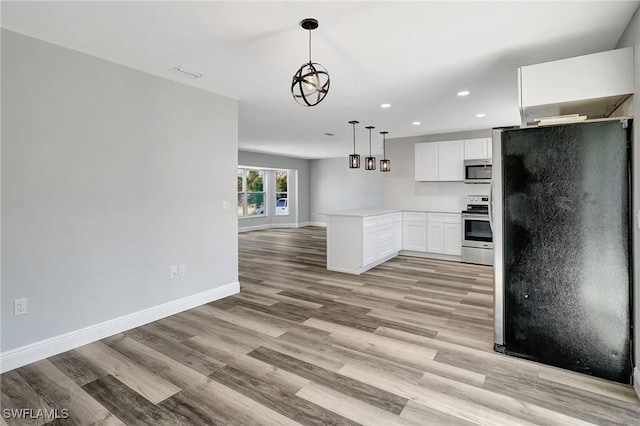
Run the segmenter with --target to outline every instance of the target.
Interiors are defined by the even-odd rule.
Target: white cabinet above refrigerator
[[[521,116],[523,125],[534,124],[534,119],[539,118],[575,114],[585,115],[589,118],[605,118],[634,92],[634,66],[633,47],[624,48],[555,61],[520,67],[518,71],[519,89],[518,93]]]

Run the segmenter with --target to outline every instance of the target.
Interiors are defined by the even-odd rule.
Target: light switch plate
[[[230,202],[228,201],[222,201],[222,205],[221,209],[224,213],[225,212],[230,210]]]
[[[178,276],[178,267],[174,265],[170,267],[170,279],[176,279]]]

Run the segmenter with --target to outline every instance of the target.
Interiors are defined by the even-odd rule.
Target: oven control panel
[[[467,205],[488,205],[489,203],[489,196],[481,195],[472,195],[467,197]]]

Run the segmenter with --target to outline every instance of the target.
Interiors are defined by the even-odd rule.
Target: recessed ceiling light
[[[468,91],[459,91],[457,94],[457,96],[466,96],[470,94],[470,92]]]
[[[486,116],[487,115],[483,113],[480,113],[476,114],[476,117],[478,118],[482,118]]]
[[[384,103],[379,106],[382,108],[387,108],[391,107],[391,104],[387,103]]]
[[[418,121],[414,121],[413,123],[412,121],[412,125],[417,126],[421,124],[422,123]]]

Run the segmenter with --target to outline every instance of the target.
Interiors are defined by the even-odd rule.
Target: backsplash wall
[[[489,184],[465,184],[461,182],[419,182],[414,179],[414,147],[415,143],[451,140],[458,140],[491,137],[491,128],[482,130],[391,139],[387,140],[387,156],[391,161],[391,172],[385,175],[383,183],[383,199],[384,207],[394,208],[424,210],[445,210],[460,211],[465,208],[467,195],[489,195]]]

